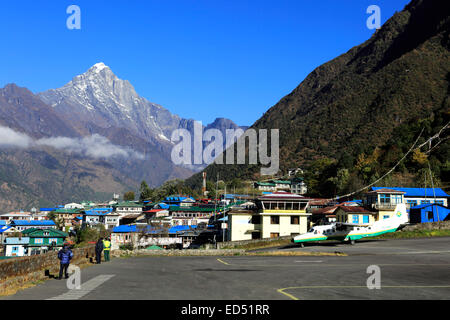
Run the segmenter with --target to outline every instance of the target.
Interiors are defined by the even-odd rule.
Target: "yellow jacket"
[[[109,251],[111,247],[111,242],[107,240],[103,240],[104,249],[105,251]]]

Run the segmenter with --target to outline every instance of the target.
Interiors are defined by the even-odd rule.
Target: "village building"
[[[113,208],[115,208],[115,212],[119,215],[119,220],[123,219],[122,218],[131,214],[142,214],[143,210],[143,205],[135,202],[129,201],[124,201],[117,204],[113,205]]]
[[[198,206],[183,207],[171,206],[169,210],[171,215],[171,226],[196,226],[201,223],[207,224],[211,216],[214,216],[215,212],[218,213],[222,208],[206,207],[196,207]]]
[[[9,225],[4,224],[0,224],[0,243],[4,243],[4,239],[13,235],[20,232],[15,228]]]
[[[444,191],[440,188],[409,188],[389,187],[388,189],[404,192],[404,198],[406,201],[407,209],[418,205],[434,203],[439,204],[445,207],[449,207],[449,202],[450,196]],[[376,191],[382,189],[386,189],[382,187],[373,187],[370,189]]]
[[[267,192],[274,191],[272,192],[276,191],[276,187],[275,183],[269,182],[255,182],[253,187],[260,191]]]
[[[71,209],[59,208],[51,212],[56,215],[56,219],[62,221],[62,224],[64,228],[68,230],[69,229],[73,227],[73,220],[77,217],[82,217],[83,213],[83,210],[77,209]]]
[[[397,214],[396,209],[398,204],[405,204],[404,196],[405,192],[392,189],[382,188],[383,189],[378,188],[377,190],[371,191],[365,194],[363,201],[362,206],[340,206],[336,211],[336,221],[344,223],[366,224],[370,225],[377,221],[390,218]]]
[[[273,179],[268,181],[260,182],[254,182],[253,186],[258,190],[264,192],[273,192],[284,191],[289,192],[295,194],[303,195],[307,193],[307,186],[303,179],[304,178],[293,178],[290,180],[281,180]]]
[[[112,208],[105,207],[103,208],[95,208],[88,210],[84,211],[82,218],[82,223],[90,226],[94,226],[100,224],[104,225],[106,229],[111,229],[119,225],[119,214],[113,212]]]
[[[31,221],[32,219],[32,217],[31,212],[25,212],[21,211],[19,212],[12,212],[1,214],[0,215],[0,220],[7,221],[7,223],[11,222],[13,220],[24,220]]]
[[[298,194],[303,195],[307,193],[307,186],[303,179],[304,178],[293,178],[291,181],[290,188],[290,192],[294,194]]]
[[[71,203],[64,205],[64,208],[67,209],[84,209],[84,206],[82,204],[74,203]]]
[[[28,250],[27,250],[30,239],[29,237],[8,237],[3,240],[3,248],[4,256],[9,257],[20,257],[28,255]]]
[[[10,222],[10,226],[15,227],[16,230],[20,231],[20,232],[25,230],[35,228],[46,229],[53,228],[51,229],[56,229],[56,224],[51,220],[30,220],[32,221],[26,220],[13,220]]]
[[[27,256],[39,254],[54,250],[58,250],[62,248],[65,240],[68,236],[68,234],[59,230],[53,229],[45,229],[31,228],[33,229],[28,229],[21,232],[22,236],[20,237],[9,237],[3,240],[5,256]]]
[[[202,230],[198,230],[196,226],[181,226],[161,227],[130,225],[122,225],[113,229],[111,236],[111,249],[116,250],[125,245],[135,248],[145,248],[151,246],[159,246],[163,248],[179,248],[177,249],[187,248],[202,235]]]
[[[228,227],[227,240],[231,241],[257,239],[281,237],[282,236],[295,236],[302,233],[306,233],[308,229],[308,218],[311,214],[306,211],[310,200],[300,195],[284,192],[278,192],[257,198],[255,202],[257,209],[246,209],[234,208],[228,214]]]
[[[445,207],[439,204],[432,203],[434,204],[423,204],[410,208],[410,223],[417,223],[438,222],[443,221],[450,220],[450,208]]]
[[[195,199],[191,197],[181,196],[169,196],[171,197],[167,197],[164,199],[164,203],[168,204],[170,206],[181,206],[185,207],[192,206],[194,205],[196,201]]]

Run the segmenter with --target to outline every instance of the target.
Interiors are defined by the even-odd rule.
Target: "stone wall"
[[[48,253],[26,257],[22,257],[0,260],[0,295],[10,293],[25,284],[42,280],[49,278],[49,275],[57,276],[59,272],[59,260],[57,257],[57,252],[48,252]],[[93,257],[95,257],[95,246],[90,246],[88,247],[72,249],[74,256],[71,262],[72,264],[81,265],[90,262]]]
[[[440,221],[440,222],[420,223],[409,225],[403,228],[402,231],[406,231],[423,230],[433,230],[446,229],[450,229],[450,221]]]
[[[218,249],[223,248],[230,248],[243,245],[255,243],[268,243],[281,240],[292,239],[292,236],[282,236],[284,237],[270,238],[259,239],[249,240],[233,241],[223,242],[219,242],[217,243],[217,247]]]

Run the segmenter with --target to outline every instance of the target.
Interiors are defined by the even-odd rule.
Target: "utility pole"
[[[431,185],[433,190],[434,200],[434,204],[436,204],[436,196],[435,193],[434,184],[432,174],[430,163],[430,161],[428,161],[429,172],[430,174]],[[440,221],[438,209],[438,206],[436,205],[436,209],[437,219],[438,223]],[[431,149],[431,140],[429,143],[429,152]]]
[[[217,173],[216,181],[216,185],[214,204],[215,204],[214,211],[214,220],[216,224],[217,221],[217,215],[216,211],[217,205],[217,194],[218,184],[219,174]]]

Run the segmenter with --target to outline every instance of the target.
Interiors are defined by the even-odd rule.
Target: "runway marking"
[[[216,260],[226,265],[230,265],[230,264],[220,259],[218,259]]]
[[[322,260],[318,261],[293,261],[296,262],[306,262],[317,263],[313,265],[309,264],[310,265],[293,264],[240,264],[230,263],[225,261],[221,259],[216,260],[222,263],[229,266],[250,267],[312,267],[310,266],[319,267],[329,267],[352,266],[366,266],[371,264],[369,263],[350,263],[334,264],[322,263],[321,264]],[[449,266],[450,263],[426,264],[422,263],[399,263],[395,264],[381,263],[377,263],[377,265],[382,266],[405,266],[403,267],[412,266]]]
[[[81,298],[89,293],[102,284],[114,277],[116,275],[99,275],[81,285],[81,289],[77,290],[78,289],[72,289],[65,293],[51,298],[45,300],[77,300]]]
[[[366,288],[367,290],[367,286],[301,286],[297,287],[290,287],[278,289],[276,291],[292,299],[293,300],[300,300],[300,299],[291,294],[285,292],[286,290],[299,289],[315,289],[334,288],[338,288],[342,289],[351,288]],[[400,286],[381,286],[381,289],[386,288],[450,288],[450,285],[446,285],[424,286],[402,286],[398,285]]]

